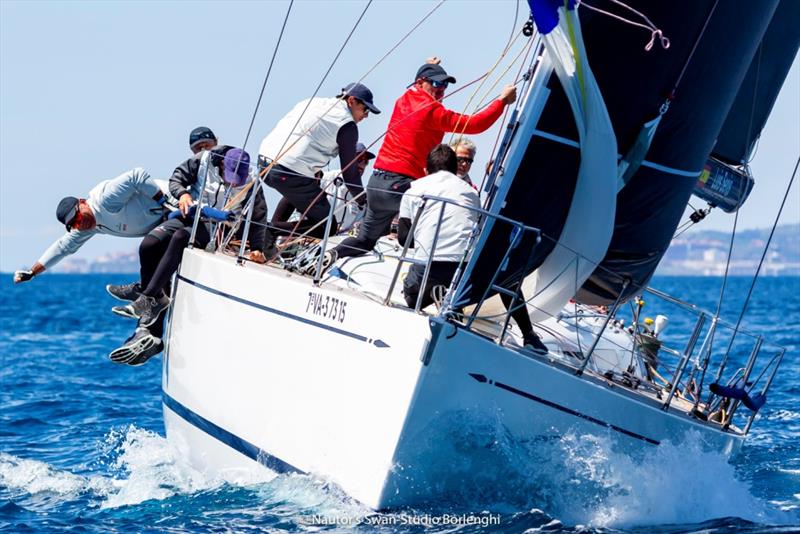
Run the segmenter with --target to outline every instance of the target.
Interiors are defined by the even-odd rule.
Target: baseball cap
[[[59,203],[57,207],[56,216],[59,221],[66,226],[75,216],[77,214],[79,199],[69,196],[71,197],[64,197]]]
[[[418,70],[415,77],[415,80],[422,78],[439,82],[456,83],[456,79],[452,76],[448,75],[444,68],[438,64],[424,63]]]
[[[210,128],[204,126],[200,126],[192,130],[190,134],[189,141],[190,148],[194,147],[194,145],[201,141],[210,140],[218,140]]]
[[[342,94],[349,96],[353,96],[365,104],[369,111],[375,114],[379,114],[382,112],[373,104],[373,94],[366,86],[360,83],[351,83],[342,88]]]
[[[375,158],[376,157],[374,153],[369,152],[364,144],[360,142],[359,141],[356,145],[356,154],[359,155],[363,153],[365,154],[367,160],[370,160]]]
[[[238,148],[232,148],[225,153],[223,164],[223,178],[226,182],[235,187],[241,186],[246,182],[249,172],[250,155],[245,151]]]

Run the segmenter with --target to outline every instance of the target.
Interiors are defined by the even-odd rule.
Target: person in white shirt
[[[122,237],[142,237],[162,222],[168,212],[164,205],[168,199],[164,191],[166,184],[160,184],[155,180],[142,168],[135,168],[115,178],[101,182],[91,190],[86,198],[65,197],[59,203],[56,212],[56,218],[66,227],[66,233],[49,247],[32,267],[26,271],[17,271],[14,276],[14,283],[25,282],[53,267],[64,258],[77,252],[89,239],[98,234],[104,234]]]
[[[325,230],[324,224],[319,224],[328,217],[330,205],[320,186],[317,174],[337,155],[341,164],[343,179],[356,202],[362,205],[366,203],[360,178],[354,165],[347,166],[356,156],[356,144],[358,140],[358,123],[367,118],[370,113],[377,114],[381,112],[373,103],[373,93],[361,83],[351,83],[344,87],[341,94],[333,98],[316,97],[299,102],[275,127],[263,140],[259,149],[259,172],[263,174],[265,169],[270,169],[264,179],[266,184],[280,193],[303,217],[300,231],[310,230],[310,236],[322,238]]]
[[[404,282],[403,292],[408,306],[415,307],[418,296],[422,293],[420,310],[434,302],[434,287],[441,286],[448,288],[469,244],[470,238],[478,219],[478,212],[467,207],[480,208],[480,199],[474,187],[457,174],[458,164],[456,153],[450,146],[441,144],[435,147],[428,156],[426,166],[428,175],[413,182],[401,199],[398,232],[398,241],[404,246],[414,217],[422,204],[424,195],[446,198],[458,204],[446,203],[435,249],[432,247],[442,207],[440,201],[428,200],[419,218],[413,234],[414,258],[420,261],[412,265]],[[546,354],[547,349],[533,329],[523,297],[520,291],[516,307],[512,307],[513,300],[509,295],[501,294],[501,299],[522,333],[524,348]],[[432,249],[433,259],[425,289],[421,289],[425,268]]]
[[[398,233],[398,241],[404,245],[409,238],[413,238],[414,258],[420,262],[412,265],[405,280],[403,291],[408,307],[414,307],[418,298],[422,293],[420,308],[424,308],[434,302],[433,289],[437,286],[449,287],[455,272],[467,249],[473,229],[478,220],[478,213],[471,208],[480,208],[480,201],[477,192],[456,174],[457,166],[456,154],[448,145],[440,144],[429,153],[426,163],[426,176],[412,182],[410,188],[404,193],[400,203]],[[412,236],[408,236],[412,222],[423,203],[425,195],[449,199],[453,203],[446,203],[434,249],[433,245],[442,209],[442,202],[429,199],[422,210]],[[426,264],[433,252],[430,272],[425,289],[421,287]]]

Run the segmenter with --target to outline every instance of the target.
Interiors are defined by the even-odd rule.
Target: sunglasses
[[[357,99],[357,102],[363,106],[365,114],[369,114],[370,110],[368,106],[361,100]]]
[[[438,81],[429,79],[425,80],[427,81],[435,88],[446,88],[449,84],[449,82],[445,81]]]
[[[456,158],[458,163],[465,163],[472,164],[474,160],[472,158],[466,157],[458,157]]]

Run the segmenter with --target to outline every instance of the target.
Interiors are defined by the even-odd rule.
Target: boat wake
[[[628,449],[621,451],[613,437],[570,433],[562,436],[522,443],[513,439],[499,422],[486,420],[476,424],[474,414],[455,415],[451,414],[427,429],[414,460],[430,462],[429,488],[414,488],[422,501],[426,492],[448,495],[446,506],[464,510],[543,510],[567,524],[612,527],[698,523],[719,518],[737,518],[760,523],[797,523],[798,517],[775,508],[753,496],[748,483],[740,479],[734,466],[721,454],[704,450],[699,435],[693,433],[681,444],[662,443],[659,447],[647,447],[635,453]]]
[[[195,509],[215,509],[221,514],[235,500],[237,510],[249,509],[250,519],[282,517],[302,528],[321,520],[339,524],[399,525],[414,517],[441,517],[447,514],[501,514],[504,529],[511,523],[518,527],[557,529],[563,524],[586,525],[596,528],[697,523],[719,518],[739,518],[760,523],[797,522],[798,518],[775,510],[751,495],[747,484],[738,479],[734,468],[720,455],[704,452],[698,440],[678,447],[668,444],[647,450],[637,459],[616,451],[612,438],[572,434],[528,444],[512,441],[502,427],[489,421],[467,427],[457,417],[428,438],[435,454],[421,453],[419,459],[431,461],[432,484],[426,490],[450,496],[416,508],[377,514],[357,503],[333,485],[310,476],[256,474],[249,480],[232,481],[211,477],[189,466],[161,435],[133,426],[110,432],[98,447],[98,460],[87,463],[83,470],[102,474],[77,474],[43,462],[0,453],[0,500],[13,502],[16,516],[20,510],[33,512],[78,505],[93,509],[102,515],[105,511],[152,501],[154,517],[164,518],[165,508],[157,502],[174,498]]]

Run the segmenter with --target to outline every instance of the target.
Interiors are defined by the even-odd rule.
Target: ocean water
[[[416,508],[375,514],[345,495],[337,487],[310,476],[287,475],[271,478],[261,475],[237,483],[209,477],[187,464],[165,440],[160,398],[160,356],[139,368],[114,365],[106,355],[132,332],[133,322],[110,314],[115,301],[104,292],[104,284],[126,282],[128,277],[111,275],[50,275],[16,287],[5,274],[0,294],[0,532],[41,532],[73,529],[79,532],[248,532],[253,531],[294,532],[319,531],[360,532],[800,532],[800,279],[796,278],[762,278],[758,283],[744,325],[789,350],[779,375],[744,447],[731,461],[703,450],[690,439],[679,445],[664,444],[645,458],[635,459],[614,451],[603,438],[568,434],[549,444],[516,443],[489,421],[468,425],[456,420],[452,429],[465,444],[481,445],[481,456],[469,460],[490,467],[492,475],[468,480],[441,499]],[[655,278],[653,287],[714,310],[721,280],[715,278]],[[735,321],[750,279],[731,278],[722,317]],[[671,341],[684,342],[689,319],[669,310]],[[740,365],[748,350],[744,338],[735,365]],[[654,307],[652,314],[668,310]]]

